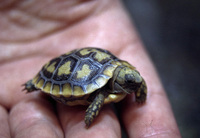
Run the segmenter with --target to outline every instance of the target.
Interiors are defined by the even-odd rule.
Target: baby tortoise
[[[145,102],[147,93],[147,89],[146,84],[143,78],[141,77],[139,72],[131,65],[127,62],[119,59],[108,51],[103,49],[97,48],[84,48],[80,49],[77,49],[53,59],[43,66],[43,67],[35,77],[24,84],[25,86],[24,90],[27,90],[28,93],[36,90],[40,90],[45,93],[51,95],[55,100],[70,106],[77,105],[89,105],[86,111],[85,118],[85,123],[87,127],[89,127],[98,114],[103,105],[113,102],[118,102],[122,100],[127,94],[135,93],[136,102],[141,103]]]

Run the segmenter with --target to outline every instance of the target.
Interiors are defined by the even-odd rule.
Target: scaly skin
[[[101,93],[99,93],[94,100],[89,106],[86,111],[85,118],[85,123],[87,128],[88,128],[99,113],[99,112],[101,109],[104,103],[104,100],[105,96]]]

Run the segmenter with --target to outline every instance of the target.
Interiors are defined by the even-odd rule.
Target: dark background
[[[124,0],[123,2],[131,17],[149,54],[155,65],[157,69],[170,101],[182,136],[184,138],[196,138],[200,137],[200,106],[199,108],[200,100],[200,66],[199,62],[200,56],[200,0],[169,0],[165,1],[151,0]]]

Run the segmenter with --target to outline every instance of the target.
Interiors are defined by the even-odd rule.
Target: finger
[[[142,75],[146,81],[148,90],[148,94],[146,103],[143,105],[139,105],[135,104],[135,100],[133,96],[128,98],[123,109],[123,120],[126,127],[128,133],[130,137],[150,137],[148,136],[157,137],[180,137],[180,134],[178,130],[177,125],[175,120],[168,100],[160,82],[153,66],[143,49],[141,45],[136,46],[128,47],[127,47],[120,56],[126,55],[130,55],[131,56],[126,56],[127,60],[129,60],[133,62]]]
[[[6,109],[1,106],[0,107],[0,123],[1,121],[0,126],[0,137],[9,138],[10,138],[10,134],[8,122],[8,114],[6,110]]]
[[[37,138],[41,137],[56,138],[58,137],[61,138],[63,137],[63,133],[57,118],[55,114],[51,104],[43,99],[36,96],[36,98],[32,98],[25,100],[21,102],[16,105],[11,109],[9,119],[11,134],[12,137],[19,138],[24,138],[31,137]]]
[[[77,138],[75,137],[87,138],[92,136],[93,137],[112,138],[120,138],[121,136],[120,126],[118,121],[115,115],[111,109],[107,106],[103,107],[101,111],[97,117],[94,121],[92,125],[87,129],[84,122],[84,117],[86,108],[85,107],[77,106],[79,107],[75,106],[69,107],[70,106],[59,105],[58,108],[59,117],[61,121],[62,126],[65,134],[65,137],[70,138]]]

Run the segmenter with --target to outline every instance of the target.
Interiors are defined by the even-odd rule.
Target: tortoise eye
[[[131,74],[126,74],[125,77],[125,82],[131,84],[129,83],[133,83],[135,79],[133,75]]]

